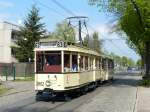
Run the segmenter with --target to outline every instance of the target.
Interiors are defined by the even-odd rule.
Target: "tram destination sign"
[[[67,47],[67,42],[61,41],[53,41],[51,42],[36,42],[35,45],[36,48],[52,48],[63,47]]]

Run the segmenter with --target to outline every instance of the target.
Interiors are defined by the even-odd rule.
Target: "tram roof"
[[[47,46],[35,48],[34,51],[63,51],[61,50],[66,51],[75,52],[87,54],[91,55],[100,56],[106,58],[113,59],[109,56],[104,54],[101,54],[96,51],[86,47],[82,46],[82,47],[78,45],[71,45],[74,43],[70,43],[70,45],[65,46],[61,47],[53,46]],[[56,42],[60,42],[67,43],[67,42],[59,40],[60,39],[55,40],[57,39],[45,39],[47,40],[42,40],[38,43],[49,43],[53,42],[51,43]]]

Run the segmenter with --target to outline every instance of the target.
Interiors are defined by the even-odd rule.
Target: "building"
[[[5,22],[0,22],[0,63],[8,63],[17,62],[17,61],[14,57],[14,53],[12,48],[10,47],[13,46],[15,45],[16,37],[16,31],[20,30],[19,29],[19,26],[16,25],[8,22],[3,21]]]

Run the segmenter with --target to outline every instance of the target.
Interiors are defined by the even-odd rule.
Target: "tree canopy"
[[[67,41],[68,42],[75,43],[75,38],[76,34],[75,36],[75,31],[73,27],[68,25],[69,24],[65,21],[63,21],[61,22],[56,24],[56,26],[55,30],[51,33],[49,34],[48,38],[54,39],[58,39]]]
[[[122,31],[126,34],[126,38],[127,42],[131,48],[132,48],[138,53],[139,53],[143,60],[147,59],[146,60],[145,62],[147,67],[146,68],[146,74],[149,74],[150,66],[150,58],[149,60],[150,52],[149,54],[150,48],[150,9],[150,0],[105,0],[89,0],[89,2],[91,5],[95,5],[99,7],[100,11],[106,11],[112,14],[114,14],[115,17],[117,17],[117,31]],[[143,59],[144,58],[146,59]]]
[[[35,44],[35,42],[38,42],[40,38],[42,38],[44,35],[46,30],[45,30],[44,25],[45,24],[41,23],[41,19],[43,18],[39,16],[39,9],[34,5],[33,5],[26,18],[24,21],[24,26],[20,27],[20,29],[17,33],[17,38],[18,36],[16,43],[17,46],[15,48],[14,46],[12,47],[16,53],[15,56],[20,62],[24,62],[33,61],[34,55],[33,51]]]

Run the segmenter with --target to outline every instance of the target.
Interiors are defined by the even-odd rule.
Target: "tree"
[[[16,43],[17,47],[13,47],[13,48],[16,53],[15,57],[21,62],[24,62],[33,61],[34,55],[33,51],[35,43],[39,41],[39,39],[43,37],[45,33],[44,24],[40,22],[42,18],[42,17],[39,16],[39,9],[34,5],[33,5],[24,22],[24,26],[22,27],[20,27],[20,32],[19,30],[17,34],[18,36],[17,41]]]
[[[128,66],[129,65],[128,60],[128,58],[124,56],[121,58],[122,62],[123,67],[124,66]]]
[[[101,11],[106,11],[114,14],[118,19],[118,26],[117,30],[125,32],[127,36],[126,38],[131,48],[132,48],[140,54],[142,59],[146,58],[145,59],[146,69],[146,76],[150,78],[150,56],[150,17],[150,0],[109,0],[105,1],[101,0],[89,0],[92,5],[96,5],[99,7]]]
[[[67,42],[75,43],[75,31],[73,27],[69,26],[67,22],[65,21],[61,22],[63,23],[58,23],[56,26],[56,28],[54,32],[54,35],[53,35],[55,39],[59,39],[69,41]]]
[[[87,47],[91,46],[89,44],[90,39],[89,35],[86,35],[84,38],[83,42],[83,46]]]
[[[92,36],[93,40],[93,49],[97,51],[98,52],[102,51],[101,50],[101,41],[100,43],[98,32],[94,32]]]
[[[87,35],[86,36],[85,38],[84,36],[83,44],[84,46],[92,49],[98,52],[101,52],[102,42],[99,38],[98,32],[94,32],[91,36]]]
[[[142,65],[142,60],[141,59],[137,60],[136,65],[136,66],[141,67]]]

